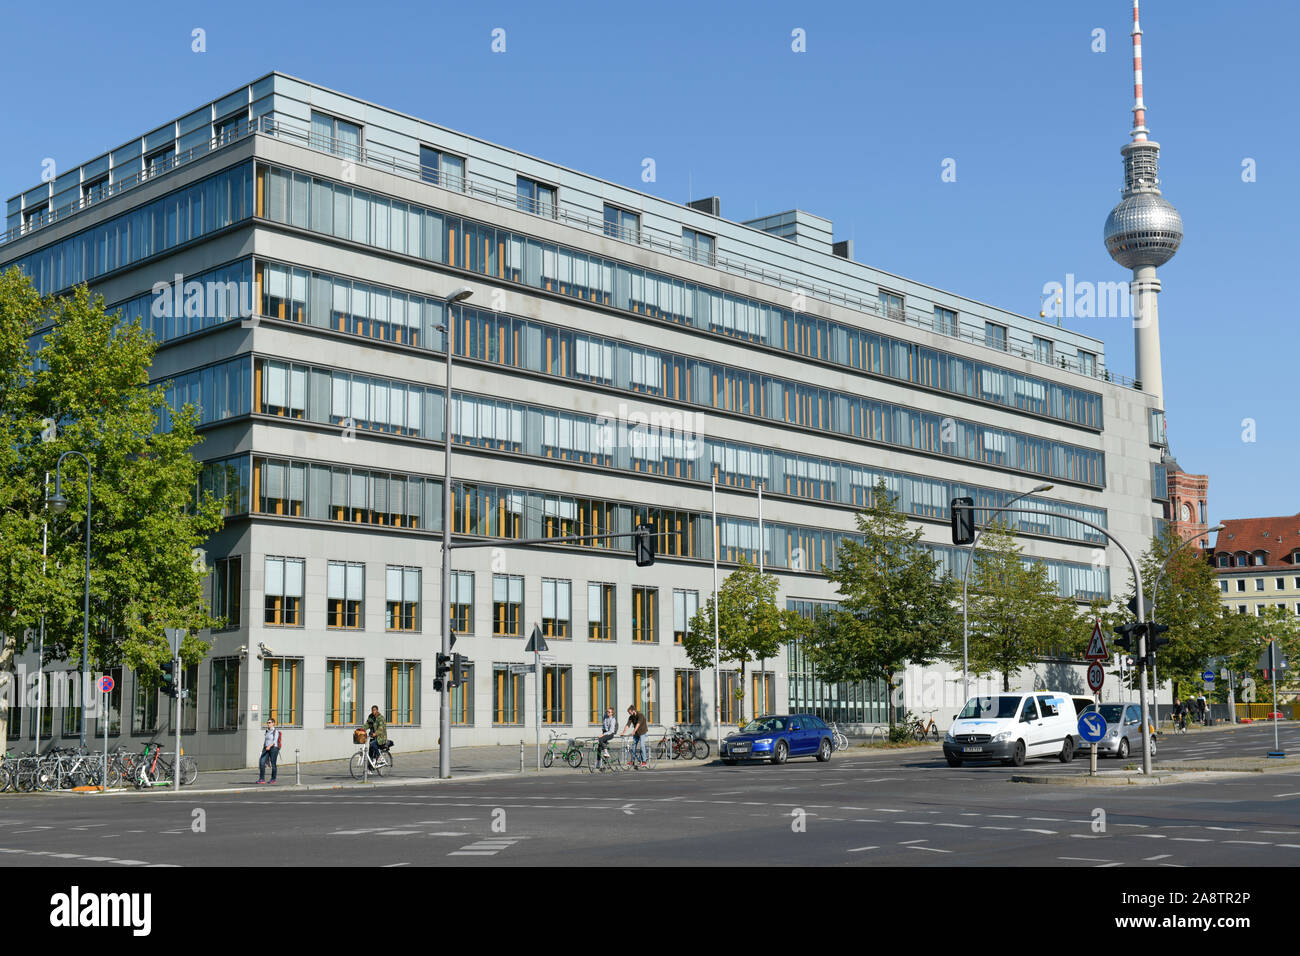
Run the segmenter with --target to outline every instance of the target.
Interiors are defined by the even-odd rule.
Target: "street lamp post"
[[[453,347],[454,323],[451,316],[453,305],[468,298],[474,293],[470,288],[462,286],[457,288],[443,299],[444,311],[443,323],[439,330],[443,332],[445,340],[444,427],[443,525],[442,544],[441,625],[441,654],[444,659],[451,653],[450,590],[451,527],[452,523],[452,435],[451,426]],[[439,778],[450,778],[450,743],[451,721],[449,680],[443,679],[440,683],[439,730]]]
[[[1158,597],[1158,589],[1168,566],[1174,556],[1180,552],[1195,540],[1224,530],[1224,525],[1217,525],[1188,538],[1170,552],[1161,566],[1152,589],[1149,619],[1151,623],[1155,623],[1155,608]],[[1159,726],[1158,681],[1155,659],[1152,657],[1152,679],[1154,720],[1157,730]]]
[[[968,606],[968,588],[969,574],[975,550],[984,531],[988,526],[987,522],[983,527],[980,527],[970,545],[963,574],[963,708],[969,697],[968,647],[969,631]],[[1007,510],[1018,501],[1033,495],[1050,491],[1054,486],[1050,484],[1041,484],[1012,498],[1004,505],[991,511],[990,516]]]
[[[68,502],[62,492],[61,481],[61,469],[64,459],[70,456],[80,457],[87,465],[87,477],[86,526],[85,530],[86,548],[83,617],[83,653],[81,663],[81,709],[80,746],[84,750],[86,746],[86,733],[88,690],[89,620],[90,575],[91,559],[91,465],[87,456],[79,451],[65,451],[59,458],[56,467],[56,487],[53,497],[46,499],[47,503],[56,514],[62,514],[67,510]]]

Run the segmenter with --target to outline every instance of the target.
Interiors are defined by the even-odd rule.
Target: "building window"
[[[631,212],[605,203],[604,208],[604,234],[634,243],[639,242],[639,214]]]
[[[1207,524],[1207,515],[1206,502],[1202,499],[1199,503],[1199,524]]]
[[[543,693],[542,708],[542,719],[544,724],[572,725],[572,670],[571,666],[547,665],[542,668]]]
[[[330,561],[327,568],[327,627],[339,629],[364,629],[364,614],[363,609],[365,568],[364,564]]]
[[[303,660],[299,658],[268,658],[263,661],[262,718],[274,717],[280,726],[301,726],[302,716],[301,702],[302,698],[302,670]]]
[[[1097,373],[1097,355],[1088,351],[1078,350],[1078,359],[1079,371],[1083,374],[1090,376],[1095,377]]]
[[[688,725],[700,723],[701,704],[700,671],[693,669],[676,669],[675,674],[675,702],[674,719],[677,724]]]
[[[633,587],[632,592],[632,642],[655,643],[658,639],[658,589],[650,587]]]
[[[1218,583],[1220,583],[1220,587],[1222,592],[1227,593],[1229,589],[1227,580],[1223,580]]]
[[[1229,563],[1230,559],[1228,555],[1224,554],[1219,554],[1217,557],[1218,567],[1223,568],[1229,567]]]
[[[572,584],[569,580],[542,579],[542,628],[544,636],[565,639],[571,637],[571,596]]]
[[[556,218],[557,200],[557,188],[522,176],[517,176],[517,208],[521,210],[550,218]]]
[[[88,203],[92,203],[102,198],[106,193],[107,188],[109,184],[109,177],[107,173],[103,175],[86,181],[82,185],[82,197],[84,202]]]
[[[958,319],[956,311],[941,307],[934,306],[934,327],[936,332],[952,336],[958,335]]]
[[[493,664],[493,687],[494,691],[493,710],[493,725],[522,726],[524,722],[524,704],[525,692],[524,685],[525,673],[522,669],[516,673],[509,664]]]
[[[412,632],[420,630],[421,569],[417,568],[387,566],[386,571],[386,629],[390,631],[405,631]]]
[[[1234,562],[1236,567],[1243,567],[1247,566],[1247,556],[1243,553],[1237,553],[1234,557]]]
[[[1243,577],[1236,580],[1236,590],[1239,592],[1246,592],[1246,581]]]
[[[698,611],[699,601],[698,591],[690,590],[674,589],[673,593],[674,609],[674,644],[681,645],[690,628],[690,623]]]
[[[242,560],[240,556],[233,556],[228,558],[217,559],[214,564],[212,615],[222,622],[217,629],[238,629],[241,623],[242,583]]]
[[[523,606],[523,577],[511,575],[493,575],[493,636],[502,637],[522,637]]]
[[[1255,552],[1253,556],[1253,564],[1256,566],[1263,566],[1266,562],[1266,557],[1265,552]]]
[[[209,729],[213,731],[237,730],[240,711],[239,694],[239,679],[241,662],[238,657],[216,658],[211,663],[210,679],[209,722]]]
[[[159,695],[156,687],[144,685],[137,673],[135,677],[135,689],[132,728],[132,733],[138,735],[154,734],[159,730],[158,719],[158,701]],[[48,729],[43,727],[44,735],[48,737]]]
[[[44,217],[48,210],[48,203],[43,203],[39,205],[24,209],[22,213],[23,228],[32,228],[37,225],[40,219]]]
[[[222,145],[233,140],[238,136],[241,125],[245,123],[246,119],[243,111],[229,117],[215,121],[213,125],[214,137],[218,146]]]
[[[76,737],[80,735],[82,710],[81,701],[81,683],[78,671],[68,671],[65,676],[69,692],[63,708],[62,727],[62,735],[66,737]]]
[[[259,401],[254,410],[263,414],[300,419],[305,418],[307,395],[307,368],[270,360],[259,363],[256,373],[261,383],[257,393]],[[264,302],[270,315],[283,318],[287,307],[290,319],[302,322],[304,303],[294,298],[289,288],[276,281],[277,276],[273,274],[264,296]],[[286,498],[301,503],[301,494],[285,496],[281,490],[267,488],[267,498]],[[302,514],[300,509],[285,513]],[[305,288],[301,291],[305,297]]]
[[[683,252],[689,258],[711,265],[715,263],[715,255],[716,241],[715,237],[683,227]]]
[[[775,692],[775,673],[768,671],[753,671],[751,677],[751,716],[756,717],[774,713],[776,709]]]
[[[199,666],[195,664],[186,666],[181,677],[180,689],[185,695],[181,700],[180,706],[181,714],[181,732],[191,734],[197,732]]]
[[[17,681],[11,677],[0,692],[0,701],[7,710],[7,735],[10,740],[20,738],[22,730],[22,702],[26,688],[18,686]],[[114,672],[115,678],[120,676],[120,672]],[[120,687],[120,678],[117,682],[117,687]]]
[[[1255,591],[1262,591],[1265,589],[1264,580],[1262,579],[1255,579]]]
[[[43,740],[52,737],[53,717],[53,674],[40,673],[40,679],[38,704],[39,704],[38,718],[32,721],[28,734],[29,738],[34,738],[39,722],[40,735]],[[152,728],[147,731],[135,731],[138,732],[152,732]],[[156,699],[155,701],[155,723],[156,721]]]
[[[332,659],[326,662],[326,725],[346,725],[358,723],[362,718],[361,710],[358,706],[358,698],[364,687],[364,661],[353,659]]]
[[[386,701],[387,723],[392,726],[409,726],[418,725],[420,721],[420,663],[415,661],[387,661]]]
[[[602,724],[606,709],[613,709],[618,716],[616,685],[616,668],[605,666],[590,666],[589,671],[589,700],[590,704],[589,723],[596,725]]]
[[[900,320],[904,319],[904,299],[901,295],[884,290],[878,290],[878,297],[881,313],[889,318]]]
[[[473,634],[474,573],[470,571],[453,571],[450,573],[451,589],[449,597],[451,620],[451,629],[458,635]]]
[[[991,322],[985,322],[985,331],[986,345],[1003,351],[1007,351],[1007,327]]]
[[[1277,577],[1275,580],[1275,589],[1281,590],[1285,588],[1285,579],[1282,577]]]
[[[313,148],[324,150],[337,155],[352,159],[360,159],[361,129],[359,125],[313,110],[311,114],[311,124],[310,143]]]
[[[1054,360],[1054,345],[1051,340],[1035,336],[1033,342],[1036,360],[1046,364],[1053,364]]]
[[[302,604],[305,560],[300,558],[268,557],[265,562],[265,603],[264,624],[274,626],[302,626]]]
[[[420,151],[421,180],[455,190],[464,191],[465,185],[465,158],[430,147],[421,144]]]
[[[648,724],[654,724],[659,720],[658,704],[659,697],[658,678],[658,669],[642,668],[633,668],[633,689],[637,710],[644,715]]]
[[[122,731],[122,701],[123,671],[121,667],[110,669],[106,673],[114,679],[114,687],[108,696],[108,715],[109,733],[114,736],[120,735]],[[11,735],[15,737],[19,736],[19,730],[15,724],[15,729],[11,730]],[[102,723],[97,729],[98,735],[102,736]],[[191,696],[197,696],[196,690]]]
[[[475,673],[474,664],[469,664],[467,680],[452,688],[450,694],[451,721],[453,725],[470,726],[474,725],[474,679]]]
[[[1296,577],[1294,580],[1294,588],[1300,591],[1300,577]]]
[[[154,176],[166,171],[170,167],[175,150],[174,143],[153,151],[144,156],[144,165],[145,177]]]
[[[722,724],[737,724],[738,704],[736,696],[737,689],[741,686],[739,672],[732,670],[720,670],[718,674],[719,686],[719,698],[718,703],[720,714],[719,719]]]
[[[1247,610],[1247,606],[1243,604],[1238,606],[1238,614],[1246,614]]]
[[[592,641],[611,641],[617,638],[614,625],[614,584],[587,584],[586,589],[586,636]]]

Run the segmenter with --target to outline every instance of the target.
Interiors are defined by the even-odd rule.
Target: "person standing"
[[[258,785],[267,783],[265,776],[266,768],[269,762],[271,770],[270,784],[276,783],[278,754],[282,744],[282,736],[273,717],[269,717],[264,727],[264,746],[259,762],[259,776]]]
[[[644,714],[636,710],[635,706],[629,705],[627,709],[628,713],[628,720],[623,729],[623,734],[627,734],[630,727],[633,737],[633,760],[638,761],[643,768],[647,765],[647,758],[645,738],[648,732],[648,724]]]

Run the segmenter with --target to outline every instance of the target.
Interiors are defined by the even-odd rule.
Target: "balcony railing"
[[[225,130],[223,134],[129,177],[96,190],[78,202],[55,209],[0,235],[0,246],[135,187],[252,134],[263,134],[407,178],[419,181],[681,259],[703,263],[713,268],[878,317],[934,332],[961,341],[1108,382],[1131,386],[1133,380],[1089,361],[1085,366],[1061,356],[1047,363],[1031,348],[1020,347],[1010,342],[989,344],[983,331],[955,329],[941,317],[908,307],[884,306],[877,298],[860,296],[812,282],[745,259],[727,257],[713,253],[700,256],[692,246],[652,235],[641,229],[615,230],[602,219],[552,203],[538,203],[519,196],[517,190],[508,190],[424,166],[399,156],[312,133],[309,125],[265,115]]]

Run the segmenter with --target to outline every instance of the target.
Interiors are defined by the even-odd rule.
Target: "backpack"
[[[277,750],[282,748],[282,731],[277,729],[276,742],[275,746]]]

